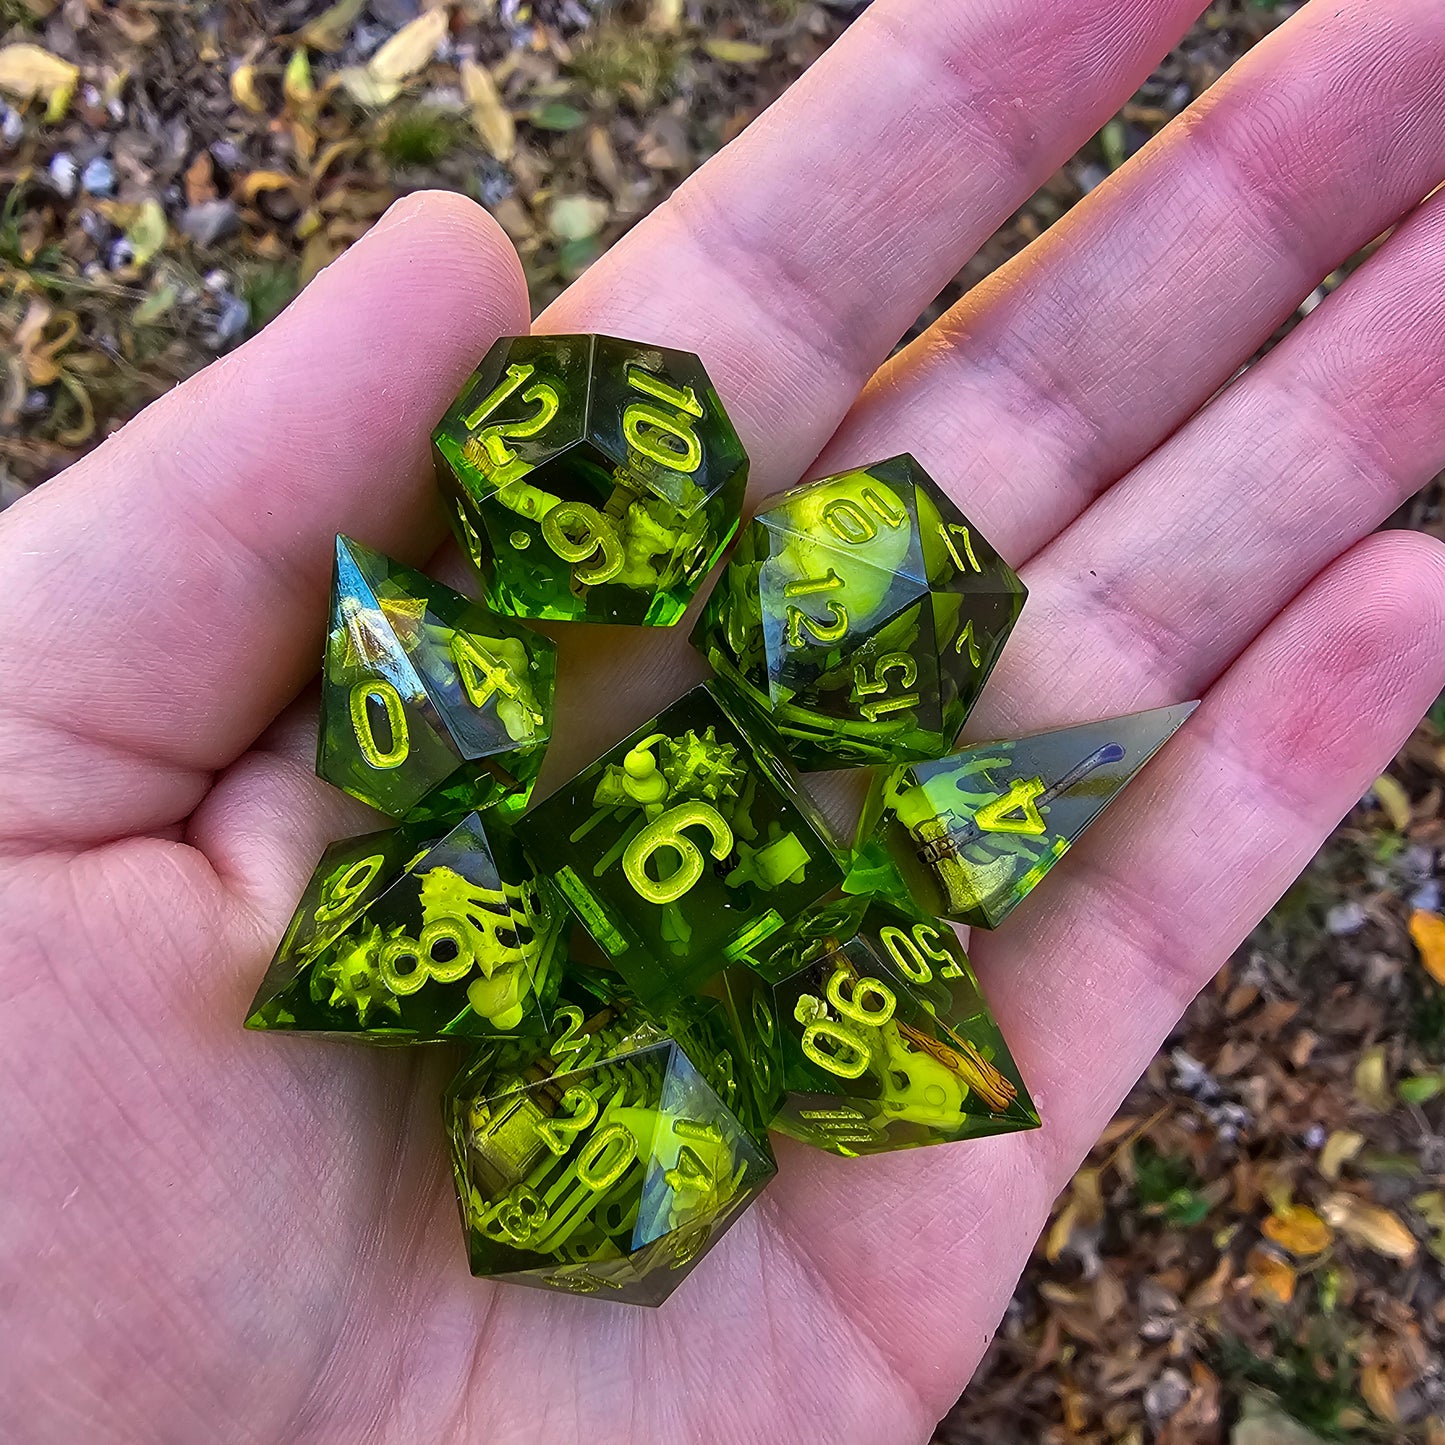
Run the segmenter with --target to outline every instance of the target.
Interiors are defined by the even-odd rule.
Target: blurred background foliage
[[[438,185],[468,194],[492,211],[518,247],[540,307],[740,130],[829,46],[867,0],[370,0],[180,3],[176,0],[0,0],[0,507],[41,483],[166,389],[259,329],[402,193]],[[1445,841],[1445,705],[1440,705],[1275,911],[1190,1011],[1058,1204],[977,1380],[939,1430],[939,1442],[1299,1445],[1322,1439],[1445,1441],[1445,936],[1440,877]],[[1218,0],[1127,106],[1001,229],[923,317],[923,325],[1107,178],[1298,4]],[[1439,484],[1406,506],[1392,523],[1445,534]],[[1342,278],[1334,275],[1301,308],[1302,315]]]

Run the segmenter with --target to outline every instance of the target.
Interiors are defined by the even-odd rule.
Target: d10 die
[[[438,477],[457,536],[482,575],[489,605],[513,616],[564,620],[669,625],[680,619],[691,597],[736,530],[747,476],[747,456],[699,359],[692,354],[597,336],[505,337],[494,346],[433,434]]]
[[[532,810],[517,830],[538,868],[554,879],[578,916],[644,1005],[695,993],[704,980],[840,884],[843,871],[826,827],[758,719],[744,720],[713,683],[695,688]]]
[[[1026,593],[1022,582],[912,457],[905,455],[786,491],[756,515],[699,620],[693,639],[717,672],[772,717],[803,770],[938,757],[947,751],[984,685],[1022,608]]]
[[[499,823],[471,814],[440,838],[414,825],[339,842],[325,851],[251,1007],[248,1028],[350,1035],[375,1044],[541,1032],[555,997],[564,950],[565,909],[548,881],[533,876],[516,842]]]
[[[590,1017],[571,1003],[558,1008],[548,1037],[521,1066],[497,1068],[484,1052],[454,1080],[444,1101],[453,1165],[473,1274],[649,1306],[660,1304],[777,1171],[761,1128],[740,1118],[735,1068],[725,1039],[700,1017],[669,1033],[635,1009],[606,1009]]]
[[[842,1155],[868,1154],[1037,1127],[1039,1119],[957,937],[946,924],[919,918],[878,900],[855,899],[813,910],[767,943],[748,962],[771,987],[776,1019],[769,1031],[780,1040],[785,1097],[772,1126],[802,1141]]]
[[[862,814],[845,890],[852,893],[882,892],[904,901],[914,899],[930,913],[986,928],[995,928],[1042,879],[1097,816],[1111,803],[1198,705],[1191,703],[1018,739],[984,743],[939,760],[899,768],[875,777]]]
[[[448,821],[493,803],[505,817],[521,813],[541,765],[550,731],[557,648],[549,639],[482,609],[454,591],[343,536],[338,535],[330,627],[325,660],[317,773],[335,786],[395,817]]]

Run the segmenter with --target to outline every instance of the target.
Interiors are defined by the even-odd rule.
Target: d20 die
[[[984,743],[936,761],[901,767],[875,777],[863,810],[845,890],[851,893],[881,892],[905,901],[913,898],[930,913],[985,928],[995,928],[1042,879],[1097,816],[1112,802],[1198,705],[1191,703],[1018,739]]]
[[[803,770],[938,757],[947,751],[966,719],[1018,618],[1027,593],[1021,581],[912,457],[904,455],[786,491],[757,513],[700,618],[692,638],[718,673],[773,719]]]
[[[338,842],[323,855],[251,1007],[247,1028],[345,1035],[370,1043],[409,1042],[541,1032],[555,997],[565,943],[566,911],[551,884],[533,875],[516,842],[499,823],[470,814],[442,837],[415,825]]]
[[[669,626],[681,617],[691,597],[736,531],[747,474],[747,456],[698,357],[691,354],[602,336],[505,337],[492,348],[433,434],[438,478],[455,531],[483,578],[489,606],[517,617]]]
[[[492,615],[454,591],[341,535],[337,537],[330,629],[325,658],[317,771],[323,779],[382,811],[416,820],[453,820],[472,810],[495,804],[505,818],[521,813],[540,768],[550,733],[557,646],[549,640],[505,618]]]
[[[776,1015],[770,1029],[780,1039],[785,1097],[772,1126],[804,1142],[842,1155],[861,1155],[1034,1128],[1040,1120],[958,940],[947,924],[920,918],[880,900],[854,899],[810,911],[750,957],[749,964],[771,987]]]
[[[451,1084],[444,1104],[461,1212],[473,1274],[637,1304],[658,1305],[666,1298],[777,1170],[761,1129],[750,1130],[735,1108],[738,1090],[726,1040],[699,1018],[685,1028],[659,1026],[634,1008],[605,1009],[589,1018],[571,1004],[558,1007],[551,1031],[525,1063],[498,1069],[483,1051]]]
[[[695,688],[532,810],[519,824],[518,833],[540,871],[552,878],[642,1004],[691,995],[714,973],[839,884],[843,871],[827,828],[758,719],[743,720],[733,702],[708,683]]]

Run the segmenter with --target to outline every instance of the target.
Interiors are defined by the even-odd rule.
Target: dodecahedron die
[[[519,617],[659,625],[674,624],[736,530],[747,474],[747,456],[699,359],[690,353],[591,335],[504,338],[492,348],[433,434],[438,477],[456,534],[482,576],[491,608]]]
[[[696,687],[533,809],[518,826],[519,835],[539,869],[555,880],[577,915],[643,1004],[696,993],[707,977],[772,933],[840,883],[842,871],[835,843],[760,719],[748,718],[711,683]]]
[[[486,1037],[539,1033],[548,1020],[564,955],[568,913],[548,880],[535,876],[501,821],[473,813],[443,835],[417,824],[335,843],[323,854],[252,1005],[248,1028],[348,1035],[373,1043],[430,1041],[450,1037]]]
[[[813,909],[757,949],[742,967],[729,970],[730,982],[744,969],[756,973],[770,989],[774,1017],[762,1022],[756,998],[749,1013],[748,1036],[765,1056],[780,1052],[785,1097],[772,1126],[804,1142],[843,1155],[869,1154],[1037,1127],[1038,1116],[958,939],[947,924],[919,917],[881,900],[857,898]]]
[[[505,817],[521,812],[541,765],[550,733],[556,647],[548,638],[486,611],[449,588],[344,536],[337,537],[330,627],[324,667],[317,773],[335,786],[397,818],[449,821],[494,804]]]
[[[938,757],[948,750],[983,687],[1021,610],[1026,593],[1021,581],[911,455],[901,456],[801,486],[777,496],[754,517],[700,618],[693,638],[716,672],[772,717],[798,767],[810,770]]]
[[[499,1064],[484,1048],[448,1089],[444,1108],[472,1273],[636,1304],[658,1305],[667,1297],[776,1171],[763,1127],[742,1087],[730,1037],[701,1014],[656,1020],[629,1006],[603,1008],[592,1014],[571,1002],[558,1005],[549,1034],[526,1059]]]
[[[917,763],[877,774],[865,802],[845,889],[855,894],[882,893],[934,915],[993,929],[1036,887],[1058,860],[1181,725],[1197,704],[1189,703],[1018,739],[983,743],[936,761]]]

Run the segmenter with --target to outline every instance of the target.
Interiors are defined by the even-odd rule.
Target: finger
[[[1317,571],[1384,520],[1445,466],[1445,194],[1436,198],[1276,349],[1127,479],[1116,486],[1024,570],[1033,590],[1028,608],[972,727],[997,736],[1023,720],[1033,728],[1092,709],[1101,689],[1118,698],[1160,699],[1196,694]],[[1054,679],[1044,700],[1036,683],[1046,675]]]
[[[1003,930],[971,944],[992,1005],[1045,1120],[1038,1133],[860,1161],[827,1160],[783,1173],[768,1196],[817,1270],[832,1282],[841,1305],[869,1322],[873,1340],[941,1413],[975,1364],[1015,1284],[1016,1262],[1026,1260],[1054,1198],[1191,998],[1268,908],[1388,761],[1445,683],[1445,547],[1412,534],[1394,532],[1365,542],[1306,591],[1209,692],[1202,707],[1127,793],[1079,844],[1048,885],[1048,904],[1022,908]],[[867,1241],[907,1239],[906,1249],[868,1248]],[[1101,696],[1104,711],[1124,699]]]
[[[591,269],[538,322],[543,331],[607,331],[692,349],[703,356],[751,452],[755,486],[764,491],[795,479],[829,435],[867,377],[964,262],[1130,95],[1202,7],[1198,0],[1080,0],[1062,7],[1031,0],[884,0],[874,4],[787,94]]]
[[[1256,49],[1137,158],[882,370],[815,469],[819,473],[909,449],[934,468],[986,535],[1017,565],[1046,543],[1099,493],[1158,445],[1237,371],[1324,277],[1445,179],[1445,20],[1435,0],[1333,0],[1308,6]]]
[[[0,555],[8,584],[0,596],[0,657],[7,721],[0,733],[0,811],[12,836],[71,842],[184,817],[207,786],[208,774],[245,748],[317,666],[335,532],[342,530],[401,554],[425,555],[442,531],[426,461],[429,429],[481,352],[499,334],[526,328],[526,289],[515,254],[485,212],[455,196],[427,195],[403,201],[257,338],[158,402],[84,461],[0,517]],[[62,741],[69,762],[58,776],[51,758]]]

